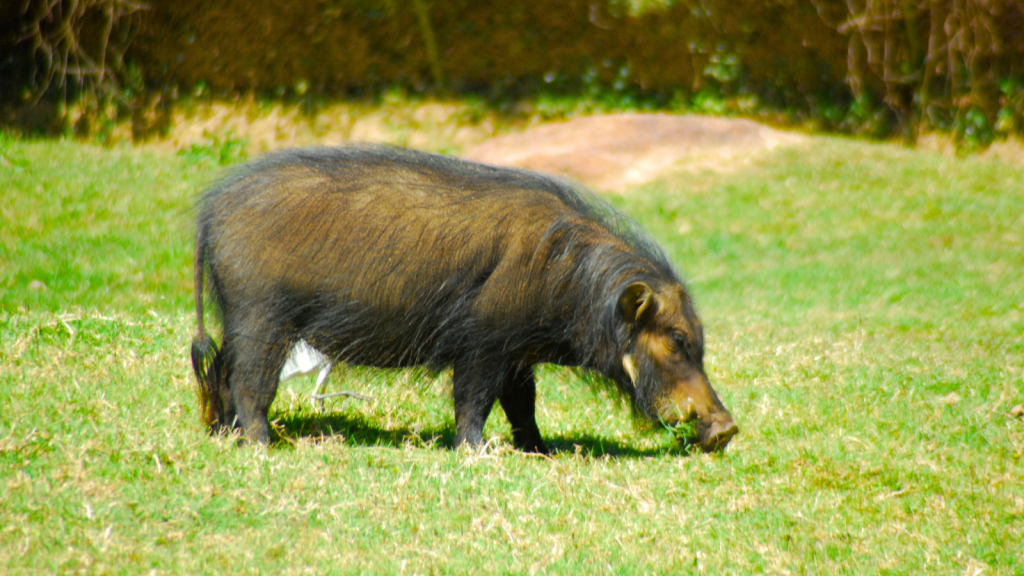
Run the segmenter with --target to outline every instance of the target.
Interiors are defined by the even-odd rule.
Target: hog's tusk
[[[622,364],[625,371],[629,377],[632,383],[635,384],[637,379],[637,371],[631,355],[627,354],[622,357]]]
[[[697,417],[697,413],[696,404],[691,397],[687,397],[687,403],[684,418],[685,421],[689,421],[696,417]]]

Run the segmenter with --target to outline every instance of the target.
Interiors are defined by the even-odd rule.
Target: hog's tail
[[[220,404],[220,387],[225,384],[221,358],[216,343],[205,331],[204,323],[203,302],[204,298],[203,281],[206,248],[204,227],[201,222],[197,228],[194,267],[194,280],[197,323],[197,330],[191,346],[191,361],[198,383],[198,393],[201,417],[204,424],[212,428],[218,424],[219,416],[222,412]]]

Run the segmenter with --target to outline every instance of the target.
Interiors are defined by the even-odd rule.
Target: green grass
[[[447,373],[340,371],[329,386],[371,394],[373,402],[335,401],[322,416],[309,407],[310,379],[283,384],[272,413],[279,439],[268,451],[205,435],[198,422],[186,349],[191,337],[192,200],[220,163],[154,152],[0,138],[0,573],[561,573],[1022,574],[1024,564],[1024,423],[1007,415],[1024,397],[1024,169],[978,158],[956,160],[886,145],[822,138],[730,173],[672,177],[611,200],[637,217],[661,240],[688,279],[707,330],[709,373],[742,432],[721,456],[690,455],[674,446],[670,433],[639,430],[617,396],[564,369],[544,368],[540,373],[538,423],[557,451],[550,460],[513,452],[505,417],[496,409],[485,433],[491,442],[481,451],[451,451],[453,419]]]

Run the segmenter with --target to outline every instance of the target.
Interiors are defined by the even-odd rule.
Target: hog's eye
[[[681,342],[674,336],[667,340],[666,345],[667,350],[671,354],[676,354],[680,353],[683,349]]]
[[[673,340],[677,350],[683,351],[688,359],[696,364],[700,364],[702,361],[700,348],[690,339],[681,334],[678,334],[674,336]]]
[[[687,340],[684,335],[677,333],[672,335],[671,342],[671,348],[674,353],[681,353],[688,354],[687,345]]]

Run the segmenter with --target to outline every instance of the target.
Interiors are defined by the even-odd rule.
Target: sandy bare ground
[[[749,162],[762,152],[781,146],[790,146],[806,141],[806,137],[776,130],[749,120],[661,114],[616,114],[576,118],[565,122],[537,126],[520,133],[493,138],[468,151],[467,158],[491,164],[521,167],[570,177],[603,191],[621,191],[653,180],[675,170],[729,170]]]
[[[233,138],[246,140],[250,157],[280,148],[321,144],[334,145],[356,142],[378,142],[430,151],[452,153],[487,163],[522,167],[570,177],[599,190],[621,192],[675,172],[710,170],[719,172],[736,170],[760,159],[769,151],[784,146],[813,146],[816,137],[776,130],[750,120],[667,114],[618,114],[587,116],[554,123],[510,122],[491,113],[481,113],[460,102],[436,102],[383,104],[337,103],[307,115],[294,105],[275,104],[268,107],[251,99],[238,102],[216,102],[175,111],[168,135],[147,145],[165,149],[184,150],[195,144],[204,145]],[[979,156],[1024,166],[1024,142],[1012,139],[994,144]],[[918,149],[948,156],[957,155],[950,135],[932,135],[920,137]],[[122,126],[120,138],[130,140],[130,126]]]
[[[733,170],[754,160],[765,151],[812,140],[808,137],[779,131],[749,120],[663,114],[617,114],[580,117],[561,122],[539,124],[532,122],[524,129],[511,126],[490,114],[481,116],[460,103],[429,102],[412,105],[377,106],[345,103],[328,106],[311,115],[303,113],[298,107],[281,105],[263,106],[254,101],[217,102],[176,111],[169,134],[150,145],[178,150],[233,138],[245,140],[252,157],[279,148],[321,144],[334,145],[352,142],[377,142],[431,151],[462,152],[461,156],[491,164],[517,166],[570,177],[602,191],[623,191],[678,170]],[[513,133],[494,136],[511,128]]]

